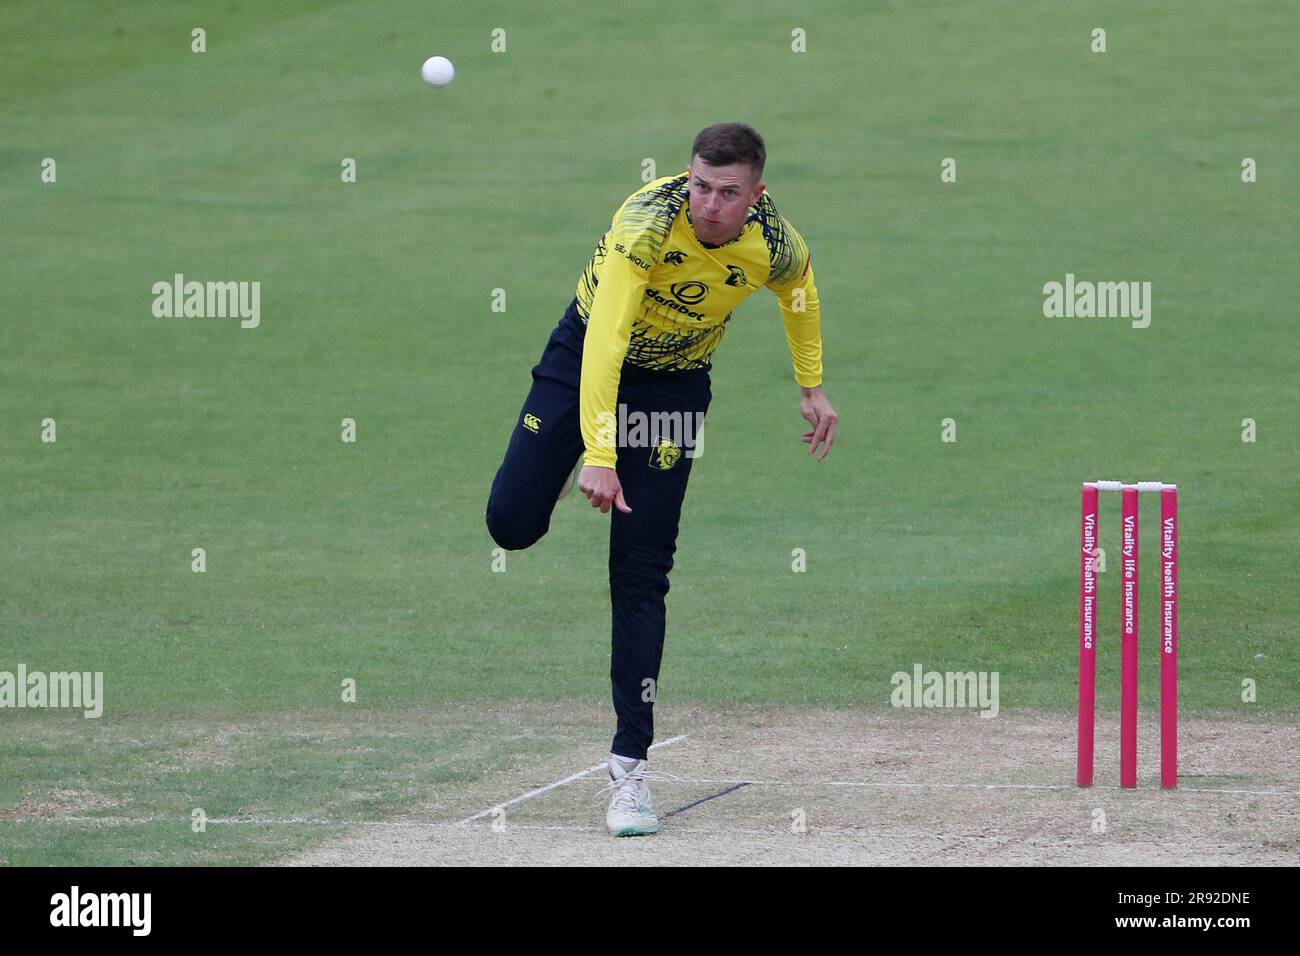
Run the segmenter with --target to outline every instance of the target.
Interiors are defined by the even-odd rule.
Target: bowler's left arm
[[[823,447],[817,461],[824,461],[833,444],[837,428],[838,416],[823,391],[822,342],[820,328],[820,306],[809,252],[799,235],[789,228],[788,233],[793,254],[769,280],[768,286],[778,298],[794,370],[794,376],[801,389],[800,412],[813,428],[801,436],[801,441],[808,444],[810,455]]]

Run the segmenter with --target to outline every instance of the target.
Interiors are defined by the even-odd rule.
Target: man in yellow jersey
[[[577,484],[593,506],[611,514],[609,565],[613,625],[611,675],[617,726],[610,755],[608,828],[614,836],[649,834],[659,829],[650,799],[646,761],[653,734],[653,708],[665,633],[665,607],[681,509],[692,462],[702,450],[700,429],[710,401],[710,361],[739,302],[764,286],[777,295],[801,398],[799,411],[812,427],[801,438],[822,462],[834,442],[838,417],[823,392],[819,303],[806,242],[776,208],[761,179],[766,157],[764,140],[748,125],[728,123],[707,127],[694,139],[689,170],[644,185],[621,204],[580,278],[575,297],[544,349],[489,497],[486,518],[490,534],[503,549],[527,549],[547,532],[554,503],[570,488],[579,456],[585,456]]]

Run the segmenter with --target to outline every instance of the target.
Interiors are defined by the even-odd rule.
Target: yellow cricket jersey
[[[688,195],[689,171],[646,184],[622,203],[577,284],[577,310],[587,326],[583,349],[579,409],[587,465],[615,467],[617,448],[597,440],[597,431],[602,412],[615,415],[622,363],[654,369],[686,370],[705,367],[720,342],[735,307],[752,292],[767,286],[779,300],[797,383],[810,388],[822,383],[822,353],[819,304],[808,249],[800,234],[778,212],[767,190],[751,208],[739,238],[718,247],[705,247],[695,235],[690,219]]]

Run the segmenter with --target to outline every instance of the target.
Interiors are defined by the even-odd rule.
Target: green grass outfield
[[[762,292],[739,310],[715,359],[707,451],[694,468],[673,576],[661,701],[887,708],[891,673],[911,669],[1000,671],[1002,710],[1073,708],[1079,485],[1087,477],[1158,478],[1181,485],[1182,701],[1186,713],[1295,714],[1300,610],[1300,356],[1294,45],[1300,13],[1281,0],[1246,5],[1086,3],[747,4],[743,17],[695,5],[325,3],[212,5],[5,3],[0,17],[0,669],[104,671],[107,712],[97,723],[64,713],[0,710],[0,861],[12,863],[260,862],[315,836],[247,828],[196,850],[184,819],[195,805],[215,814],[337,812],[340,765],[374,781],[359,813],[398,814],[409,788],[488,771],[503,758],[486,737],[471,752],[412,715],[453,702],[608,696],[607,522],[576,494],[558,507],[549,537],[493,574],[484,500],[535,363],[598,236],[651,157],[663,176],[684,168],[693,134],[713,121],[745,119],[768,138],[768,189],[813,248],[823,311],[827,391],[843,422],[827,462],[809,460],[776,300]],[[178,271],[193,279],[261,281],[263,321],[153,318],[151,286]],[[1153,321],[1043,318],[1041,287],[1065,278],[1153,282]],[[67,791],[117,795],[88,814],[177,817],[176,829],[18,822]],[[232,766],[197,761],[178,786],[161,787],[157,774],[208,723],[247,727]],[[1144,508],[1143,707],[1156,704],[1155,516]],[[1104,580],[1099,707],[1118,706],[1118,582],[1114,562]],[[336,724],[369,740],[359,763],[334,747],[295,748],[293,733]],[[419,82],[420,61],[437,52],[457,62],[456,84],[437,92]],[[1118,553],[1118,501],[1103,509],[1103,546]],[[1092,27],[1108,29],[1108,53],[1088,52]],[[943,158],[958,159],[958,183],[939,183]],[[340,183],[342,158],[358,160],[358,183]],[[189,52],[194,26],[207,29],[208,53]],[[339,441],[342,418],[357,419],[359,442]],[[808,53],[790,53],[791,29],[807,30]],[[807,550],[808,573],[790,572],[792,548]],[[1259,182],[1240,182],[1245,156],[1258,160]],[[343,679],[356,679],[359,703],[339,702]],[[57,184],[40,182],[42,158],[57,160]],[[57,444],[38,441],[44,418],[57,420]],[[489,51],[494,27],[507,29],[507,53]],[[189,570],[194,547],[207,549],[207,573]],[[495,287],[508,291],[506,314],[489,310]],[[1258,703],[1240,701],[1245,678],[1258,682]],[[956,419],[957,442],[940,442],[943,419]],[[1257,421],[1258,441],[1242,443],[1242,419]]]

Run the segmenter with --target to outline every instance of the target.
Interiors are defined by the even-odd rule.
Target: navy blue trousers
[[[640,433],[632,426],[619,439],[616,470],[631,514],[610,507],[609,569],[612,616],[611,684],[617,725],[611,751],[627,758],[645,758],[653,736],[653,710],[665,637],[666,601],[682,506],[693,458],[685,453],[693,431],[685,431],[688,417],[694,427],[701,423],[712,398],[708,368],[685,371],[656,371],[625,364],[621,370],[618,400],[630,425],[639,420],[659,424]],[[553,332],[538,363],[532,370],[532,385],[519,414],[502,463],[494,478],[486,510],[487,527],[496,544],[510,551],[528,548],[546,534],[559,491],[584,449],[579,420],[579,394],[584,326],[573,302]],[[668,435],[663,414],[677,413],[683,429]],[[668,437],[678,448],[663,444]]]

